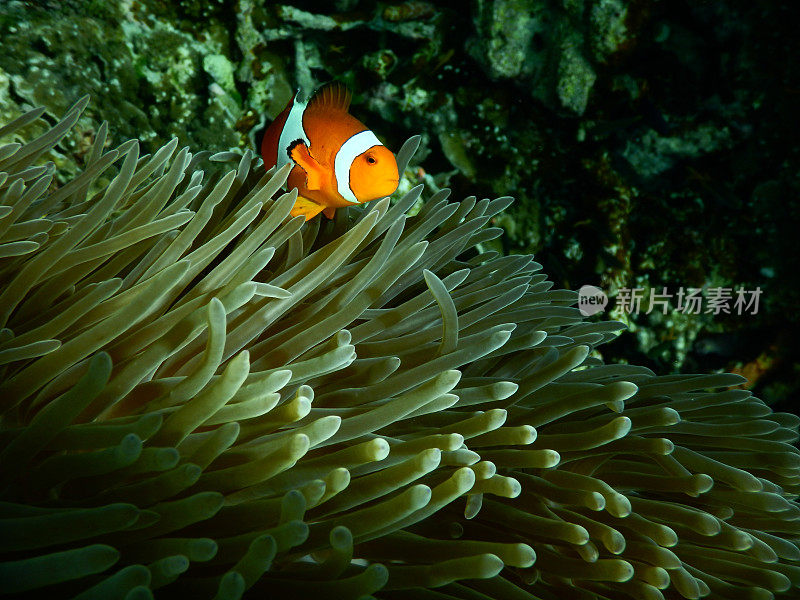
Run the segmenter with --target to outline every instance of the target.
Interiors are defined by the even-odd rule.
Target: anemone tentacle
[[[136,141],[106,151],[103,126],[81,175],[53,189],[53,164],[41,162],[74,124],[88,101],[82,98],[49,133],[25,142],[25,126],[42,114],[34,110],[3,130],[11,143],[0,148],[0,433],[0,593],[86,598],[191,597],[226,598],[289,591],[296,597],[379,598],[765,598],[800,587],[800,554],[798,418],[772,409],[737,386],[742,379],[730,374],[659,376],[642,367],[601,363],[592,350],[616,336],[618,324],[587,322],[574,307],[576,293],[554,289],[533,258],[480,253],[480,243],[500,233],[486,226],[510,199],[451,201],[447,192],[436,193],[416,216],[406,214],[423,191],[416,187],[395,203],[377,201],[321,224],[288,216],[296,194],[280,192],[289,170],[267,173],[252,155],[219,154],[207,168],[173,140],[151,156],[140,156]],[[412,138],[398,154],[401,174],[419,141]]]

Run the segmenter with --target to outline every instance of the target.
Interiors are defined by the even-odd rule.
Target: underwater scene
[[[800,598],[800,201],[800,10],[789,0],[477,0],[458,2],[349,0],[0,0],[0,599],[140,600],[293,598],[319,600],[788,600]]]

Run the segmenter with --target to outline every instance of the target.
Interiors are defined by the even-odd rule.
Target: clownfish
[[[288,176],[287,187],[298,189],[298,198],[290,214],[294,216],[303,215],[307,221],[321,212],[329,219],[333,218],[336,209],[390,196],[398,187],[398,169],[395,157],[367,127],[348,113],[351,97],[350,92],[342,85],[334,83],[323,86],[306,102],[300,100],[297,93],[266,130],[261,147],[262,156],[267,170],[274,166],[279,168],[292,161],[295,165]]]

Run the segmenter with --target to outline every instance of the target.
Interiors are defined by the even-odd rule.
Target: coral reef
[[[84,598],[215,597],[272,596],[356,598],[765,598],[800,587],[799,453],[794,447],[800,418],[772,410],[745,390],[726,389],[743,381],[732,374],[655,376],[647,367],[603,363],[589,353],[616,335],[618,322],[587,323],[573,306],[576,293],[555,288],[531,257],[476,250],[503,231],[485,224],[510,204],[510,198],[450,200],[447,189],[432,194],[414,217],[406,214],[423,192],[418,185],[393,204],[387,199],[338,213],[334,222],[287,217],[296,193],[279,191],[288,172],[266,173],[251,153],[191,153],[174,139],[148,156],[133,139],[106,150],[107,124],[101,124],[77,176],[54,187],[55,165],[44,160],[77,122],[88,100],[82,99],[59,122],[30,141],[28,131],[41,131],[42,108],[28,112],[0,130],[0,137],[15,140],[0,147],[0,412],[0,594]],[[405,167],[419,142],[412,138],[399,150],[398,163]]]

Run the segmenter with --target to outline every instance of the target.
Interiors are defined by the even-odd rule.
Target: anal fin
[[[291,217],[304,216],[306,221],[307,221],[314,217],[324,210],[325,207],[304,197],[298,196],[298,197],[290,213]]]

